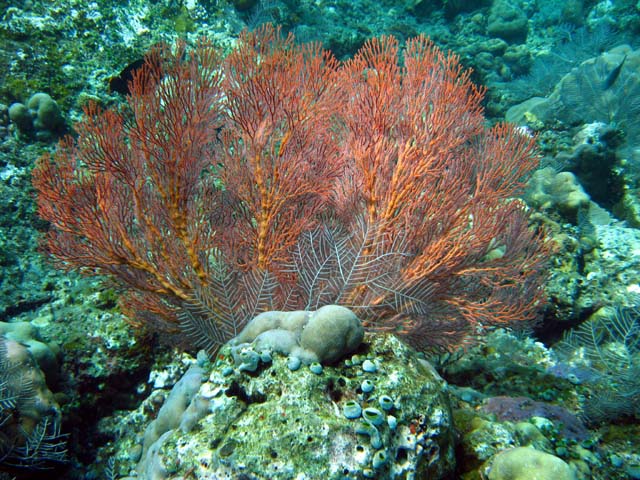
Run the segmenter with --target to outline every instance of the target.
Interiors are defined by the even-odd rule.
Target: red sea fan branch
[[[354,163],[347,167],[359,182],[344,181],[338,191],[344,207],[340,216],[349,219],[349,212],[362,212],[368,224],[377,226],[380,237],[372,240],[371,249],[391,244],[389,239],[401,238],[407,255],[381,286],[377,297],[371,297],[370,288],[354,287],[348,303],[359,304],[366,298],[373,309],[376,313],[364,319],[370,328],[398,332],[419,348],[436,345],[452,346],[482,326],[531,322],[542,299],[541,266],[549,253],[542,238],[528,229],[524,207],[513,199],[521,190],[523,177],[537,165],[533,141],[505,124],[486,131],[480,104],[483,92],[471,85],[469,71],[462,70],[455,56],[444,54],[423,36],[409,41],[404,52],[404,67],[399,67],[399,48],[394,38],[385,37],[369,41],[355,57],[344,65],[339,78],[348,100],[343,107],[346,130],[343,154]]]
[[[123,305],[138,322],[156,324],[158,317],[196,338],[196,343],[211,350],[235,334],[251,316],[266,309],[317,308],[332,302],[353,307],[369,329],[399,334],[419,348],[451,348],[491,325],[525,325],[532,321],[543,298],[543,265],[550,252],[542,234],[529,228],[527,208],[516,199],[525,177],[537,165],[533,141],[506,124],[486,130],[481,105],[483,91],[473,86],[455,56],[445,54],[423,36],[409,41],[399,62],[400,48],[393,36],[368,41],[354,58],[342,64],[316,44],[299,45],[269,25],[240,36],[237,48],[223,60],[211,44],[203,40],[190,50],[180,41],[173,51],[162,46],[152,50],[144,67],[134,77],[125,108],[118,112],[88,106],[85,120],[77,127],[78,140],[64,139],[53,157],[43,156],[33,173],[40,215],[51,223],[47,248],[62,266],[109,275],[129,293]]]
[[[211,43],[203,42],[187,56],[184,44],[178,44],[173,54],[164,46],[152,51],[146,64],[134,77],[123,113],[102,110],[91,104],[85,111],[85,120],[77,126],[78,140],[64,139],[53,158],[46,156],[41,159],[33,173],[33,182],[38,194],[39,215],[52,223],[48,244],[49,251],[65,266],[95,273],[110,274],[127,289],[150,295],[163,295],[170,306],[190,298],[195,285],[206,282],[206,258],[215,231],[211,223],[211,212],[216,206],[215,196],[204,197],[213,191],[210,171],[213,167],[212,145],[216,140],[216,130],[221,124],[220,61]],[[175,322],[175,316],[168,312],[167,319]],[[159,303],[149,297],[148,305]]]
[[[222,133],[222,148],[217,151],[221,166],[221,180],[243,206],[236,219],[238,223],[228,233],[229,247],[245,266],[276,270],[289,258],[291,249],[302,232],[313,227],[319,212],[326,207],[336,176],[341,173],[343,159],[339,156],[332,123],[340,102],[340,95],[332,80],[338,64],[332,56],[315,44],[300,46],[294,44],[293,37],[280,38],[279,31],[264,26],[258,32],[242,34],[236,50],[229,55],[225,64],[226,75],[224,84],[230,115]]]

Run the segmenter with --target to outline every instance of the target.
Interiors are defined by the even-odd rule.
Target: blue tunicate
[[[555,449],[555,451],[556,455],[560,457],[566,457],[568,454],[568,449],[564,446],[560,446]]]
[[[397,421],[396,417],[392,415],[388,415],[387,418],[387,423],[389,427],[391,430],[395,430],[397,426]]]
[[[196,358],[196,362],[199,366],[204,367],[210,363],[210,360],[205,350],[198,350]]]
[[[382,409],[383,410],[387,412],[391,410],[394,406],[393,399],[387,395],[381,395],[378,399],[379,404]]]
[[[227,366],[223,368],[221,373],[222,373],[223,376],[228,376],[232,374],[234,370],[233,369],[232,367],[228,366]]]
[[[376,427],[370,424],[366,423],[360,423],[356,428],[356,433],[365,435],[369,436],[371,446],[375,449],[378,449],[382,447],[382,440],[379,432]]]
[[[579,385],[582,383],[579,377],[576,375],[572,373],[569,373],[567,376],[568,381],[575,385]]]
[[[378,426],[382,424],[384,420],[384,416],[382,412],[375,408],[371,407],[367,407],[362,411],[362,415],[363,419],[374,426]]]
[[[322,374],[323,370],[323,368],[321,364],[317,362],[314,362],[310,364],[309,368],[311,372],[317,375],[318,375]]]
[[[295,356],[290,356],[287,362],[287,366],[291,371],[295,371],[299,369],[301,365],[301,361],[299,357]]]
[[[375,452],[375,453],[372,460],[372,465],[375,470],[380,469],[388,460],[388,456],[385,450],[379,450]]]
[[[260,361],[264,363],[268,363],[272,362],[271,352],[267,350],[262,350],[260,353]]]
[[[361,388],[362,392],[367,393],[368,393],[372,392],[374,388],[374,384],[371,380],[367,379],[365,379],[361,384]]]
[[[259,357],[258,353],[254,351],[249,349],[245,349],[240,353],[239,357],[241,362],[237,369],[240,371],[256,372],[259,364]]]
[[[636,465],[628,464],[624,466],[624,470],[631,480],[636,480],[640,479],[640,466]]]
[[[377,369],[376,365],[372,361],[367,359],[362,363],[362,367],[363,371],[370,373],[374,373],[378,370]]]
[[[361,406],[354,400],[348,400],[343,406],[343,413],[346,418],[351,419],[355,419],[360,417],[362,412]]]
[[[609,459],[610,459],[611,464],[616,468],[621,468],[619,467],[623,466],[624,462],[623,458],[615,454],[612,454]]]

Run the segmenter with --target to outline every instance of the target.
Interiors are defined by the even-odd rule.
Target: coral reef
[[[534,119],[546,122],[553,119],[569,125],[596,122],[602,122],[615,125],[626,133],[627,142],[635,146],[640,140],[640,50],[633,50],[629,45],[621,45],[582,63],[562,78],[548,97],[544,98],[535,97],[521,104],[510,108],[506,116],[508,121],[521,124]]]
[[[66,460],[66,445],[65,436],[61,434],[61,411],[46,383],[44,375],[26,347],[16,341],[0,336],[0,465],[27,468],[43,468]]]
[[[57,103],[46,93],[39,92],[32,95],[29,99],[26,104],[18,103],[11,104],[8,111],[9,119],[14,123],[17,128],[19,133],[28,137],[32,136],[41,141],[55,139],[66,132],[66,125],[63,116]]]
[[[332,366],[326,366],[319,375],[306,368],[293,372],[287,367],[287,357],[275,352],[252,373],[235,368],[230,347],[223,347],[212,366],[202,361],[193,364],[182,379],[172,389],[155,419],[146,429],[137,469],[141,479],[174,478],[188,473],[193,478],[233,478],[247,474],[256,479],[288,479],[302,472],[310,478],[343,479],[378,478],[399,479],[408,477],[442,479],[451,474],[453,467],[453,432],[445,384],[429,364],[414,351],[391,336],[374,335],[366,337],[365,344],[355,355]],[[121,474],[130,470],[132,462],[129,454],[140,439],[131,431],[120,442],[116,457],[116,467]],[[367,379],[374,387],[366,392],[360,385]],[[360,406],[358,415],[345,413],[356,404]],[[365,362],[375,364],[377,369],[365,368]],[[136,421],[139,434],[144,426]]]
[[[595,313],[591,318],[566,334],[559,348],[563,353],[571,367],[580,368],[591,372],[586,381],[594,385],[591,395],[586,396],[583,407],[583,415],[588,421],[596,423],[616,419],[623,416],[640,418],[640,320],[637,308],[618,308],[614,310],[604,308]]]
[[[576,476],[567,463],[558,458],[548,453],[542,452],[530,447],[517,447],[517,448],[506,450],[495,456],[485,473],[487,480],[535,480],[539,478],[552,478],[555,480],[575,480]]]
[[[191,45],[206,35],[226,56],[242,28],[272,21],[301,40],[320,40],[343,61],[355,53],[371,37],[389,33],[402,40],[424,32],[439,46],[458,52],[461,66],[474,68],[473,81],[488,86],[484,104],[489,123],[499,121],[508,107],[534,94],[545,97],[572,67],[563,94],[572,112],[536,118],[534,105],[523,114],[553,170],[539,174],[535,200],[529,197],[533,221],[543,223],[559,245],[549,269],[551,279],[546,292],[551,301],[534,337],[484,331],[474,346],[436,358],[449,383],[445,393],[454,402],[458,443],[456,475],[471,479],[487,473],[490,459],[506,458],[499,451],[526,445],[559,458],[571,466],[577,478],[640,478],[639,425],[616,392],[629,392],[623,366],[629,364],[625,342],[582,338],[559,359],[535,338],[551,346],[565,329],[588,320],[575,336],[627,324],[612,316],[633,316],[622,307],[633,305],[640,286],[637,228],[640,224],[640,160],[635,119],[623,113],[635,109],[632,68],[640,24],[636,2],[538,1],[449,0],[442,2],[411,0],[295,1],[169,0],[145,1],[32,0],[2,2],[0,56],[0,320],[11,322],[14,340],[46,353],[22,370],[3,362],[2,376],[41,370],[59,399],[62,431],[68,432],[69,466],[38,472],[39,461],[0,474],[2,480],[104,478],[132,475],[145,443],[145,428],[157,417],[177,417],[181,422],[155,431],[169,436],[150,456],[161,471],[164,459],[191,444],[212,455],[179,457],[204,472],[214,453],[227,462],[256,447],[273,465],[287,457],[288,449],[267,450],[271,438],[264,434],[255,444],[235,444],[238,431],[212,446],[199,431],[212,432],[209,391],[212,366],[202,361],[185,378],[189,385],[175,388],[183,394],[169,401],[170,391],[194,360],[172,348],[158,347],[157,337],[127,325],[116,304],[119,290],[69,272],[57,272],[37,253],[38,235],[49,227],[35,217],[30,180],[31,168],[55,136],[34,128],[35,113],[28,112],[28,99],[37,92],[48,92],[70,127],[90,102],[119,110],[125,97],[108,88],[109,80],[143,55],[151,45],[181,38]],[[387,368],[387,351],[374,357],[365,350],[335,364],[303,363],[298,356],[285,357],[259,346],[244,345],[228,352],[215,379],[247,387],[277,373],[280,383],[265,389],[270,399],[290,394],[290,382],[301,391],[297,409],[311,385],[331,398],[332,419],[347,425],[366,451],[366,475],[386,474],[409,449],[389,450],[387,432],[399,428],[395,372]],[[588,412],[590,439],[567,438],[555,407]],[[484,401],[506,396],[527,414],[533,404],[541,416],[511,420],[483,411]],[[0,422],[12,439],[16,405],[0,374]],[[245,390],[232,385],[226,390],[242,408],[259,410],[263,390]],[[62,453],[64,437],[44,428],[44,451],[34,442],[35,459]],[[248,414],[243,425],[253,436],[266,419]],[[312,413],[302,413],[289,425],[318,427]],[[14,116],[19,124],[10,122],[9,105],[23,103]],[[30,324],[39,328],[41,346],[34,343]],[[47,349],[52,339],[60,343],[63,355]],[[203,331],[181,343],[191,349]],[[306,436],[292,439],[302,452]],[[17,385],[21,399],[34,393]],[[320,305],[300,305],[293,307],[313,311]],[[513,80],[530,72],[515,89]],[[340,386],[344,399],[332,398]],[[626,42],[631,48],[609,50]],[[498,247],[485,258],[501,255]],[[188,468],[175,471],[189,478]],[[386,447],[372,451],[379,440]],[[202,312],[190,303],[190,313]],[[192,320],[182,316],[180,327]],[[525,465],[523,457],[510,464]],[[60,467],[58,460],[46,464]]]

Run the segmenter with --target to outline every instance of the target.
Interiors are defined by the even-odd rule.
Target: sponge
[[[336,305],[326,305],[315,311],[295,311],[289,312],[275,311],[265,312],[255,317],[230,343],[236,345],[253,342],[257,348],[269,348],[278,352],[299,357],[307,365],[315,362],[327,364],[335,362],[346,355],[354,351],[362,342],[364,335],[364,329],[358,317],[348,308]]]

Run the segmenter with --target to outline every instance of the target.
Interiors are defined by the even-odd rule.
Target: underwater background
[[[121,479],[125,478],[290,479],[436,478],[491,479],[640,479],[640,149],[640,3],[635,1],[466,0],[424,1],[251,1],[0,1],[0,479]],[[500,327],[481,321],[463,342],[448,342],[446,323],[404,341],[402,328],[365,328],[364,341],[325,361],[253,347],[225,346],[206,355],[189,335],[177,340],[160,329],[146,328],[155,322],[121,301],[125,288],[96,269],[65,270],[46,253],[45,238],[53,229],[37,212],[37,199],[44,195],[33,169],[45,154],[53,155],[64,136],[79,137],[78,125],[90,105],[126,112],[130,83],[154,45],[182,40],[192,47],[205,36],[224,57],[234,51],[242,31],[259,31],[270,23],[281,28],[282,35],[293,34],[296,43],[319,42],[345,63],[372,38],[390,34],[400,43],[423,34],[444,52],[453,52],[473,83],[486,89],[481,103],[487,129],[506,120],[537,145],[536,164],[520,194],[531,230],[544,232],[547,261],[542,268],[543,293],[522,289],[536,307],[536,320]],[[178,320],[217,339],[220,332],[201,323],[200,313],[187,309],[190,318]],[[429,343],[439,348],[411,348]]]

